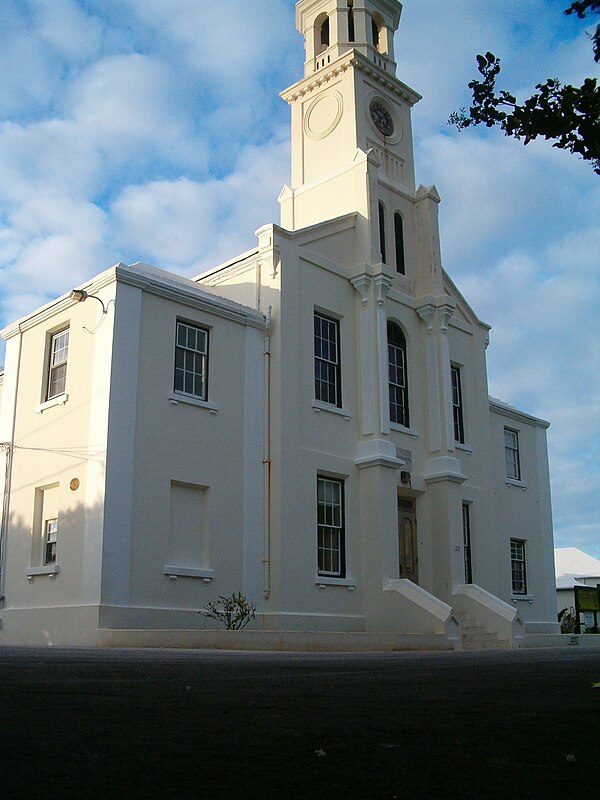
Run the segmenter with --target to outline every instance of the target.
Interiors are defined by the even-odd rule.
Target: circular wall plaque
[[[329,135],[335,128],[338,124],[341,118],[343,110],[343,100],[342,95],[338,92],[332,92],[315,99],[309,106],[306,112],[304,126],[306,134],[311,138],[316,139],[322,139]]]
[[[77,478],[73,478],[70,482],[69,487],[72,491],[76,491],[79,488],[80,484],[80,480]]]

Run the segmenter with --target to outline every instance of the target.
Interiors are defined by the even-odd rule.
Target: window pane
[[[318,478],[317,483],[317,564],[319,573],[337,576],[343,575],[343,530],[342,481],[324,478]]]
[[[178,322],[176,329],[175,363],[174,378],[174,390],[205,400],[207,393],[206,376],[208,341],[208,331],[182,322]]]
[[[338,346],[339,332],[339,323],[335,320],[331,320],[315,312],[314,319],[314,345],[315,399],[335,405],[341,406],[341,400],[339,388],[340,375]]]
[[[505,452],[506,476],[509,478],[519,480],[521,479],[520,468],[518,433],[507,429],[504,430]]]
[[[66,373],[68,353],[69,337],[69,329],[67,329],[53,335],[50,341],[50,350],[48,364],[46,399],[49,400],[65,392],[66,386]]]
[[[386,249],[386,242],[385,219],[385,210],[382,204],[380,202],[379,207],[379,224],[380,246],[382,262],[387,264]]]
[[[394,218],[395,245],[396,253],[396,268],[397,272],[404,275],[405,273],[404,239],[403,222],[402,218],[399,213],[395,213]]]
[[[389,392],[389,406],[390,422],[409,427],[408,400],[408,392],[406,368],[406,346],[404,337],[401,330],[397,324],[390,322],[387,327],[388,335],[388,370]]]
[[[513,594],[527,594],[525,553],[525,542],[520,540],[511,540],[510,544],[511,556],[511,568],[512,590]]]

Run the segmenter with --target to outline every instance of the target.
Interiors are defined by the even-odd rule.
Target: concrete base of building
[[[454,644],[441,634],[384,634],[357,632],[289,631],[265,631],[249,630],[235,631],[219,630],[128,630],[100,629],[98,633],[98,645],[110,647],[150,647],[264,651],[327,652],[378,652],[452,650]]]
[[[520,647],[527,648],[556,647],[575,647],[579,646],[586,647],[596,647],[600,649],[600,634],[528,634],[521,641]]]

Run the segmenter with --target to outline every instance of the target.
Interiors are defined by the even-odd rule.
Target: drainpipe
[[[264,426],[263,459],[264,514],[263,572],[263,595],[265,599],[269,598],[271,591],[270,559],[271,543],[271,464],[270,441],[270,396],[271,392],[270,381],[270,354],[271,314],[272,306],[268,305],[266,312],[263,356],[264,358]]]
[[[3,496],[2,513],[0,523],[0,607],[4,607],[5,601],[5,592],[4,594],[6,559],[7,536],[10,514],[10,498],[16,422],[18,391],[21,361],[22,339],[23,335],[20,329],[17,359],[17,369],[15,380],[11,437],[10,441],[0,443],[0,451],[5,452],[5,474]]]

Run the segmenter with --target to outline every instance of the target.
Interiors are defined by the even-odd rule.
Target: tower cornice
[[[326,67],[302,79],[283,91],[280,95],[285,101],[291,104],[319,89],[352,68],[360,71],[395,95],[399,97],[411,106],[415,105],[421,98],[419,94],[395,77],[386,72],[356,50],[351,50]]]

